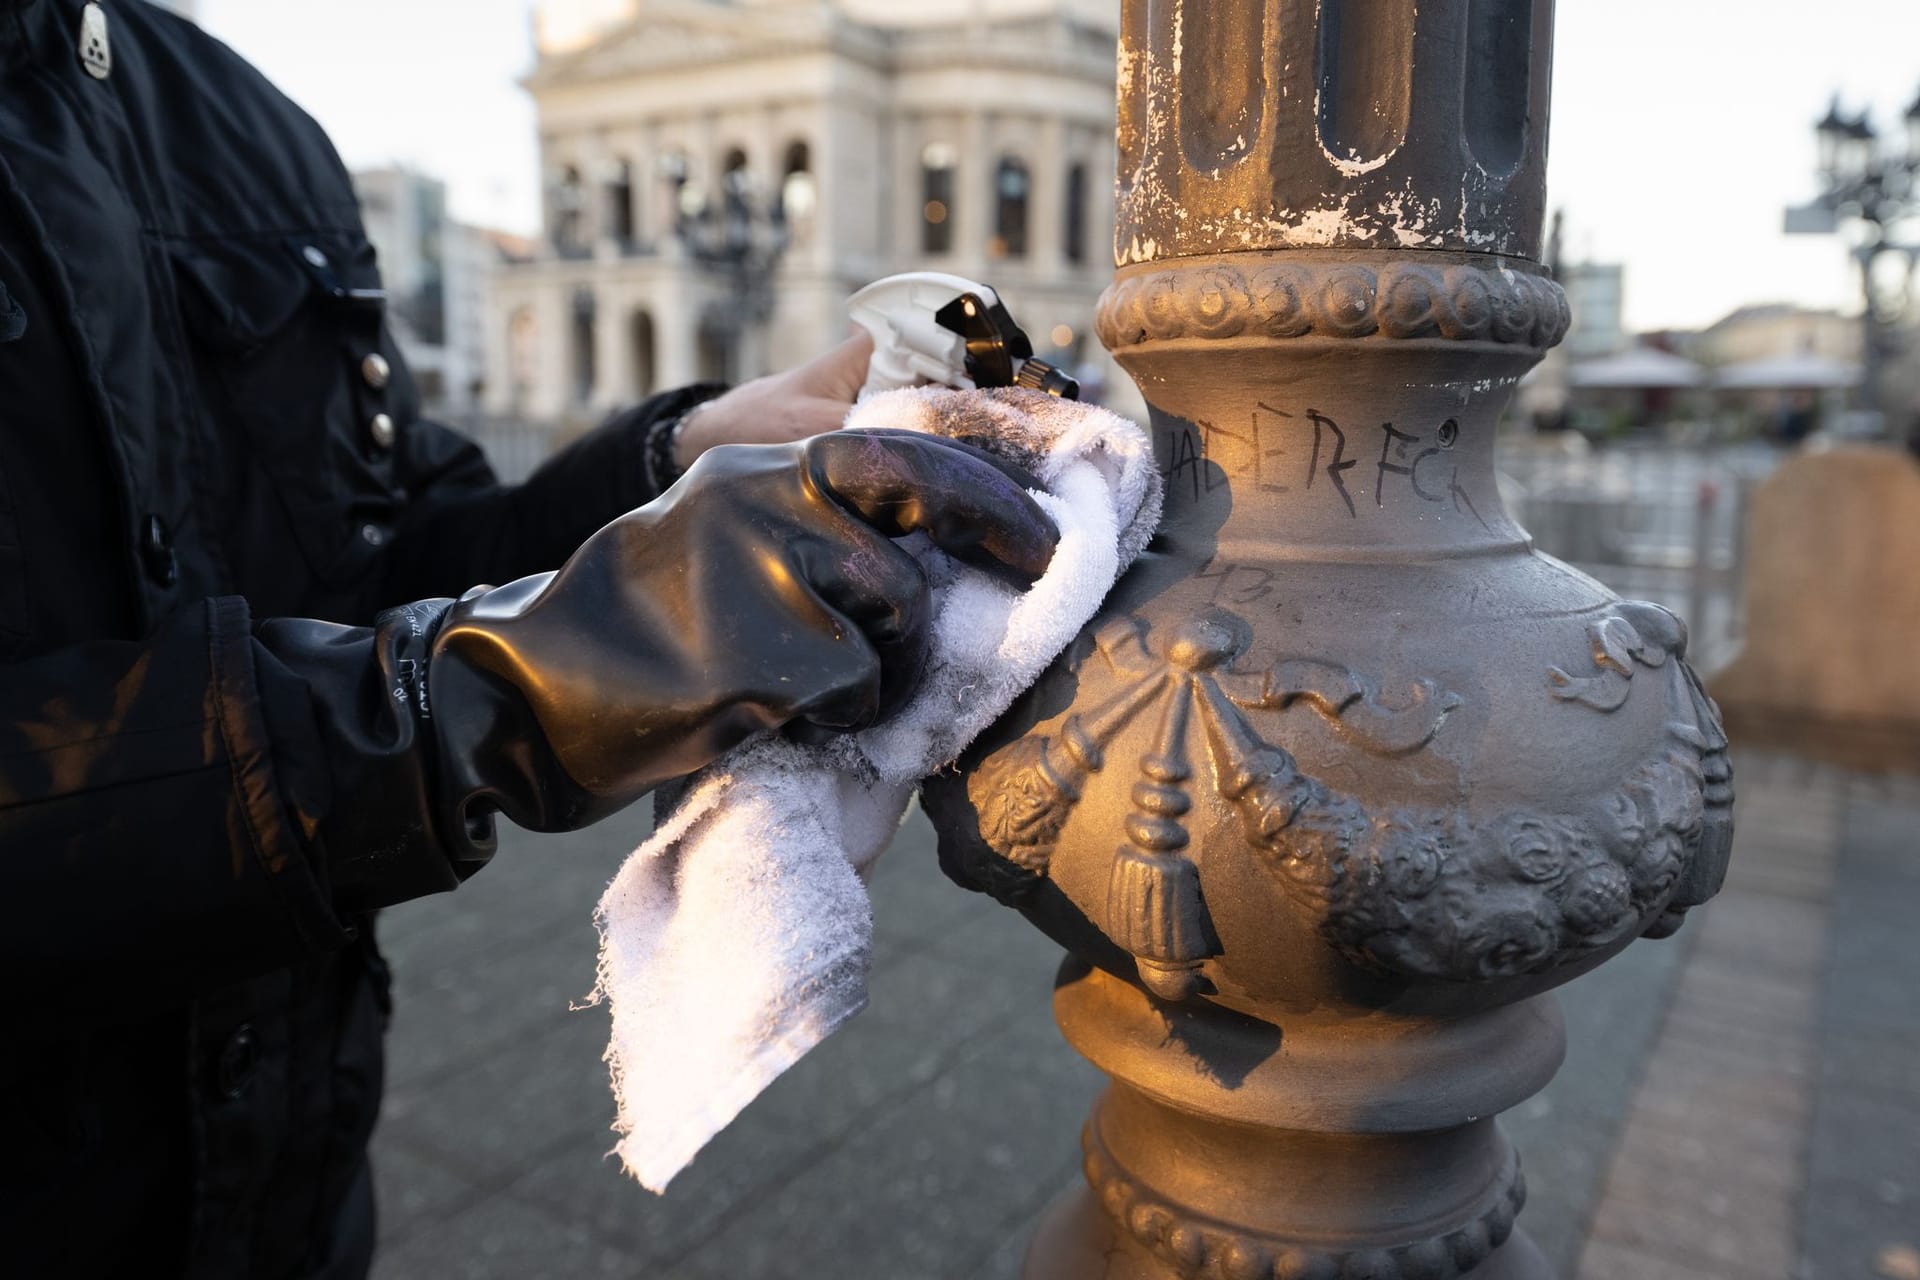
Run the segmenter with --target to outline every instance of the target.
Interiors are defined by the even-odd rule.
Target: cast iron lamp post
[[[1079,642],[965,761],[923,790],[948,874],[1017,908],[1070,951],[1055,988],[1055,1012],[1068,1041],[1112,1078],[1084,1129],[1086,1187],[1055,1208],[1027,1255],[1031,1280],[1544,1280],[1549,1267],[1515,1221],[1525,1196],[1518,1158],[1494,1118],[1545,1085],[1562,1060],[1565,1033],[1551,990],[1649,934],[1665,935],[1722,883],[1731,833],[1731,779],[1717,713],[1686,664],[1682,624],[1538,553],[1501,505],[1492,465],[1496,423],[1515,383],[1567,329],[1566,299],[1540,266],[1552,0],[1426,0],[1418,5],[1250,0],[1124,0],[1120,59],[1118,272],[1099,309],[1098,332],[1145,393],[1169,498],[1160,537]]]
[[[1893,332],[1906,314],[1914,265],[1920,258],[1920,244],[1903,244],[1894,239],[1903,223],[1920,215],[1920,98],[1904,112],[1905,138],[1885,145],[1865,112],[1846,117],[1835,98],[1826,116],[1815,125],[1822,190],[1810,207],[1790,213],[1788,226],[1832,231],[1842,218],[1859,224],[1861,238],[1854,252],[1862,283],[1863,409],[1883,412],[1881,377]],[[1883,289],[1876,274],[1880,261],[1889,254],[1906,256],[1908,265],[1905,279],[1899,289]]]
[[[743,164],[724,172],[717,206],[690,187],[682,187],[674,231],[688,260],[721,284],[721,296],[702,310],[701,330],[720,339],[731,363],[738,360],[742,338],[750,331],[765,325],[774,311],[776,273],[792,237],[783,199],[762,200]],[[737,367],[726,370],[729,381],[739,376]]]

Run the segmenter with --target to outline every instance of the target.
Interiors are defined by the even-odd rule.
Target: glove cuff
[[[525,829],[544,832],[572,830],[605,814],[568,774],[557,758],[523,683],[531,678],[518,648],[527,638],[518,615],[554,576],[545,573],[496,588],[480,587],[466,593],[444,613],[431,643],[427,696],[437,743],[439,801],[434,810],[449,840],[491,854],[496,811]]]
[[[372,666],[386,710],[370,722],[386,726],[377,743],[370,743],[350,788],[337,791],[331,816],[322,825],[332,899],[341,911],[363,911],[455,888],[487,862],[495,847],[490,823],[478,833],[445,819],[442,749],[436,729],[428,675],[432,647],[453,602],[441,599],[416,602],[380,613],[374,623]],[[413,820],[394,830],[395,814],[413,815]]]

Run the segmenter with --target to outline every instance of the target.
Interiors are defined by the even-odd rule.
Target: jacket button
[[[388,386],[391,376],[391,366],[384,356],[376,351],[365,356],[361,364],[362,376],[367,385],[376,390],[384,389]]]
[[[369,433],[374,446],[383,450],[391,448],[396,440],[396,426],[391,416],[384,413],[374,415],[369,424]]]
[[[221,1051],[216,1064],[216,1085],[222,1097],[237,1100],[247,1089],[255,1076],[258,1060],[257,1038],[251,1025],[243,1023],[233,1031]]]
[[[388,540],[388,531],[381,526],[373,523],[368,523],[362,526],[361,535],[363,541],[372,546],[377,547],[384,546]]]
[[[163,588],[170,588],[177,584],[179,573],[178,560],[165,524],[159,515],[151,514],[146,518],[141,547],[142,560],[150,579]]]

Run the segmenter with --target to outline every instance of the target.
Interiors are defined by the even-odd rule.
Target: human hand
[[[873,339],[863,330],[815,359],[789,371],[752,380],[705,404],[685,422],[674,445],[674,463],[683,473],[706,449],[725,444],[785,444],[839,428],[866,379]]]
[[[460,830],[475,805],[498,809],[524,828],[569,830],[610,814],[663,781],[697,770],[751,734],[783,727],[808,741],[865,727],[897,707],[917,683],[930,643],[930,588],[920,564],[894,540],[919,532],[959,559],[1023,585],[1044,572],[1056,546],[1057,532],[1027,491],[1038,483],[1020,468],[950,439],[903,431],[855,429],[779,446],[717,449],[668,494],[600,529],[558,572],[470,594],[452,609],[435,639],[428,671],[450,830]]]

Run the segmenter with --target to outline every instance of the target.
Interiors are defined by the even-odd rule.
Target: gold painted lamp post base
[[[1147,400],[1167,500],[1159,536],[1071,650],[965,758],[922,790],[949,876],[1016,908],[1071,952],[1055,991],[1056,1018],[1070,1043],[1112,1079],[1083,1135],[1088,1188],[1058,1205],[1028,1255],[1029,1280],[1549,1280],[1548,1264],[1515,1224],[1526,1195],[1518,1159],[1495,1118],[1547,1084],[1565,1051],[1553,990],[1646,936],[1667,936],[1722,884],[1732,833],[1732,775],[1717,712],[1686,663],[1686,627],[1658,605],[1622,601],[1590,577],[1539,553],[1503,506],[1495,462],[1499,423],[1517,383],[1567,331],[1567,300],[1540,262],[1553,1],[1124,0],[1120,63],[1118,262],[1097,329]]]
[[[1074,1047],[1113,1077],[1082,1133],[1086,1186],[1057,1204],[1033,1245],[1025,1273],[1029,1280],[1448,1280],[1468,1274],[1550,1280],[1538,1250],[1514,1229],[1526,1193],[1517,1155],[1493,1116],[1541,1087],[1559,1065],[1565,1034],[1551,995],[1466,1018],[1292,1021],[1279,1045],[1255,1021],[1220,1011],[1173,1006],[1113,977],[1069,959],[1056,992],[1055,1012]]]

